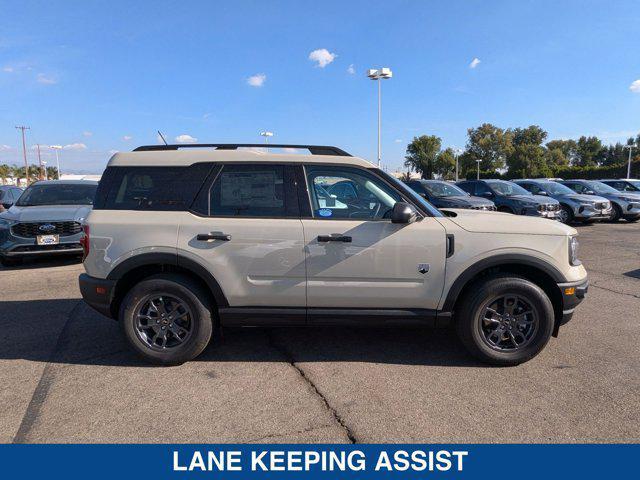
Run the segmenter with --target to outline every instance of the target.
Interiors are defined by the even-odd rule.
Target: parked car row
[[[455,184],[439,180],[409,180],[407,185],[428,201],[438,208],[456,208],[486,210],[496,210],[501,212],[554,219],[566,223],[578,222],[587,223],[606,220],[615,221],[623,219],[631,223],[640,220],[640,180],[630,179],[586,180],[538,179],[521,179],[510,181],[491,179],[481,180],[464,180]]]

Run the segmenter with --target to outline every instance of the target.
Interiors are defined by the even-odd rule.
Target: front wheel
[[[137,353],[150,362],[165,365],[177,365],[193,359],[201,353],[210,341],[213,328],[210,307],[206,301],[208,295],[198,284],[186,276],[171,274],[163,274],[147,278],[136,285],[125,296],[120,309],[120,319],[126,338]]]
[[[495,276],[481,280],[469,289],[461,300],[460,307],[456,313],[456,328],[461,341],[470,352],[483,362],[500,366],[511,366],[526,362],[537,355],[545,347],[551,336],[554,325],[554,311],[550,300],[546,294],[539,286],[524,278],[512,276]]]
[[[572,209],[565,205],[561,205],[561,207],[559,211],[558,212],[558,219],[561,223],[568,224],[573,221],[574,217]]]
[[[617,204],[613,204],[612,207],[612,211],[611,215],[609,219],[610,222],[618,222],[618,221],[622,216],[622,209]]]

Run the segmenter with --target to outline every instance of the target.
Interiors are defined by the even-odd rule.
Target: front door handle
[[[352,242],[352,238],[351,236],[341,235],[320,235],[316,238],[318,242],[339,242],[350,243]]]
[[[224,241],[230,241],[232,237],[231,235],[222,233],[220,234],[216,234],[211,233],[207,234],[198,234],[196,238],[199,241],[217,240]]]

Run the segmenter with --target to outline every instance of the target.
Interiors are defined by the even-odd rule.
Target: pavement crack
[[[72,319],[83,302],[79,300],[70,311],[64,324],[58,336],[41,376],[23,416],[19,427],[13,439],[13,443],[26,443],[28,436],[39,417],[43,405],[44,405],[54,378],[55,361],[63,345],[63,341]]]
[[[271,434],[256,438],[250,439],[244,443],[248,444],[255,443],[266,440],[286,437],[290,435],[295,435],[313,432],[313,431],[320,430],[325,428],[332,427],[332,425],[328,424],[326,425],[316,426],[285,433],[281,434]]]
[[[618,294],[632,297],[640,299],[640,295],[632,294],[630,293],[620,292],[609,288],[603,287],[597,284],[591,282],[590,287],[597,288],[614,293]]]
[[[351,444],[359,443],[351,429],[333,406],[332,406],[324,395],[315,384],[307,375],[305,371],[298,365],[292,353],[283,345],[277,342],[271,330],[266,330],[266,334],[269,346],[280,352],[293,369],[294,368],[303,379],[320,399],[326,408],[345,433]]]

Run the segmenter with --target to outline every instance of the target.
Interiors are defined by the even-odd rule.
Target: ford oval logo
[[[56,229],[55,225],[49,224],[44,224],[39,226],[38,230],[44,233],[52,232],[56,230]]]

